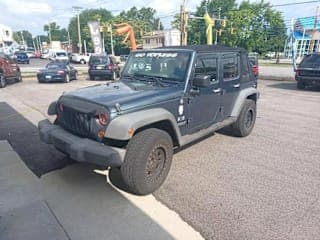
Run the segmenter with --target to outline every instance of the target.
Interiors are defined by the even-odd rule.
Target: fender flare
[[[161,108],[154,108],[126,114],[118,116],[111,121],[108,126],[105,133],[105,137],[113,139],[122,140],[128,140],[133,136],[128,133],[129,128],[135,131],[142,127],[165,120],[170,122],[172,126],[178,140],[179,141],[181,137],[180,131],[175,119],[172,113],[171,113],[165,109]]]
[[[247,88],[240,91],[239,95],[238,95],[234,105],[231,113],[231,117],[236,117],[236,119],[239,115],[243,105],[246,99],[251,96],[255,96],[254,97],[253,99],[258,100],[259,94],[258,90],[256,88],[252,87],[251,88]]]

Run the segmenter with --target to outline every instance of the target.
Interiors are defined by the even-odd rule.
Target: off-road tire
[[[233,135],[240,137],[244,137],[249,135],[251,132],[254,126],[256,118],[256,102],[250,99],[246,99],[236,122],[232,125],[232,131]]]
[[[146,195],[152,193],[160,187],[166,178],[171,167],[173,152],[173,145],[171,137],[167,132],[154,128],[149,128],[138,133],[129,141],[125,158],[120,170],[124,182],[130,189],[132,193],[139,195]]]
[[[65,77],[64,81],[65,83],[69,83],[70,82],[70,78],[69,74],[66,74]]]
[[[0,77],[0,88],[4,88],[7,84],[7,82],[4,76],[1,74]]]
[[[303,90],[304,88],[305,90],[305,84],[302,82],[298,81],[297,84],[297,89]]]
[[[17,71],[16,79],[15,77],[16,82],[22,82],[22,78],[20,70],[18,73]]]

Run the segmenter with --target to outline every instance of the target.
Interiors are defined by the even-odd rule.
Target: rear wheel
[[[15,79],[16,79],[16,82],[22,82],[22,78],[20,70],[19,73],[18,71]]]
[[[81,59],[80,62],[81,64],[85,64],[87,62],[83,59]]]
[[[305,84],[302,82],[298,81],[297,84],[297,89],[302,89],[300,90],[305,89]]]
[[[159,129],[151,128],[138,133],[129,141],[124,162],[121,166],[120,170],[124,182],[130,189],[134,193],[140,195],[146,195],[152,193],[160,187],[168,175],[171,165],[173,153],[173,145],[172,140],[168,133]]]
[[[78,73],[76,71],[74,75],[74,80],[77,80],[78,76]]]
[[[7,84],[5,77],[2,75],[0,75],[0,88],[4,88]]]
[[[64,82],[66,83],[69,83],[70,82],[70,78],[69,74],[67,74],[66,73],[65,78]]]
[[[235,136],[242,137],[248,136],[251,132],[254,126],[256,118],[256,102],[250,99],[246,99],[237,120],[232,126],[232,131]]]

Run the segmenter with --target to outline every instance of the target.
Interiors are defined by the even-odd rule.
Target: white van
[[[52,60],[57,60],[68,61],[69,59],[68,60],[68,55],[66,51],[64,50],[55,50],[50,52],[50,55],[49,59]]]

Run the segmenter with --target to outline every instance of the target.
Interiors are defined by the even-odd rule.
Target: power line
[[[320,0],[313,0],[311,1],[295,2],[289,3],[279,4],[271,5],[271,7],[277,7],[288,6],[297,5],[304,4],[315,3],[320,2]]]

